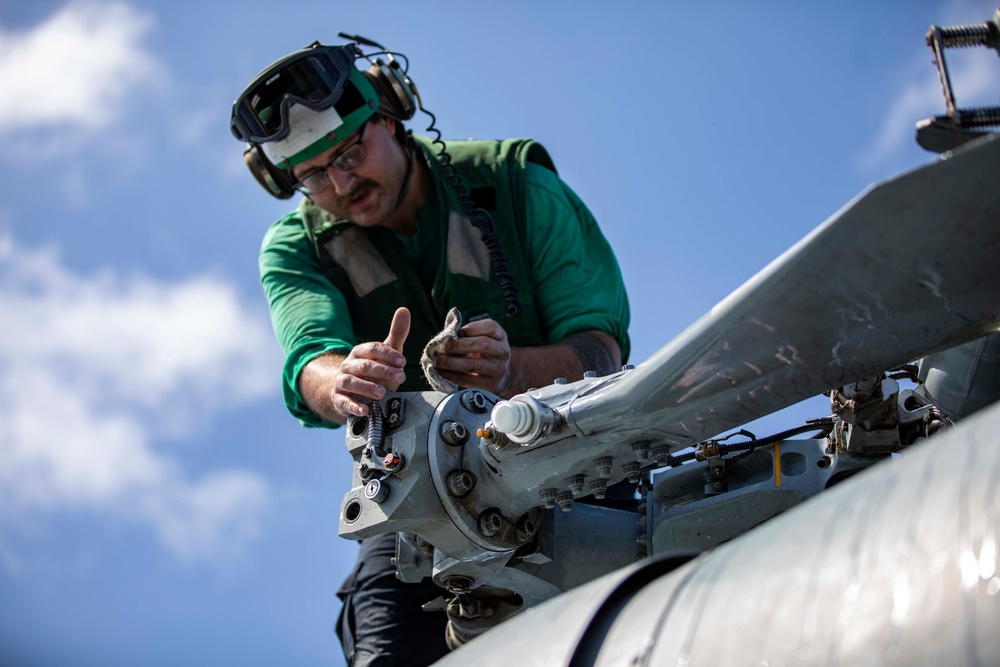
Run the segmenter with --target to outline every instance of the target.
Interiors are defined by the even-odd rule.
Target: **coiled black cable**
[[[511,318],[518,317],[522,311],[518,290],[492,216],[489,212],[475,205],[458,171],[451,163],[451,157],[447,150],[440,131],[435,127],[436,117],[429,111],[425,109],[417,96],[416,100],[420,110],[431,118],[431,123],[425,131],[433,134],[432,143],[439,147],[441,165],[471,223],[480,231],[481,239],[488,249],[491,263],[500,283],[505,303],[506,316]],[[386,55],[392,65],[397,56],[403,59],[404,63],[401,69],[405,77],[408,73],[409,63],[405,55],[389,51],[379,43],[363,37],[340,32],[340,37],[368,46],[379,49],[377,53],[363,54],[357,49],[358,56],[367,58],[370,63],[373,56]]]
[[[481,239],[487,248],[494,271],[499,279],[505,303],[506,315],[511,318],[518,317],[522,311],[518,290],[493,218],[489,212],[475,205],[457,169],[451,162],[451,157],[447,150],[440,131],[435,127],[436,119],[432,113],[421,107],[421,111],[431,117],[431,123],[425,131],[433,134],[432,143],[438,146],[441,166],[446,176],[471,223],[480,231]]]
[[[380,403],[377,399],[370,402],[370,412],[368,422],[368,432],[367,445],[372,448],[375,455],[381,459],[386,453],[383,448],[384,440],[384,421]]]

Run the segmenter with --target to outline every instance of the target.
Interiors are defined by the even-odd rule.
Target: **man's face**
[[[387,218],[394,212],[407,170],[407,156],[394,137],[394,121],[379,115],[370,121],[365,133],[363,143],[365,157],[353,170],[345,171],[334,168],[326,169],[331,186],[311,197],[318,206],[334,215],[364,227],[374,227],[384,224]],[[354,133],[332,148],[292,168],[292,174],[298,180],[326,167],[332,160],[358,140],[358,133]]]

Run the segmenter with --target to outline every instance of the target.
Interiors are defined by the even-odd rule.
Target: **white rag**
[[[459,388],[457,384],[443,378],[437,370],[434,355],[442,350],[447,341],[458,338],[458,331],[462,324],[462,316],[457,308],[453,307],[448,312],[445,321],[445,325],[441,332],[432,338],[425,347],[421,359],[421,366],[426,377],[432,388],[436,391],[446,393],[456,392]]]

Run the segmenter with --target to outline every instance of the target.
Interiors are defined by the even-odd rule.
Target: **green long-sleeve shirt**
[[[557,342],[574,333],[594,329],[607,332],[617,339],[624,360],[629,353],[629,307],[623,280],[613,252],[586,206],[554,172],[529,162],[526,167],[527,251],[535,287],[536,308],[546,345]],[[312,358],[330,352],[347,353],[359,341],[355,336],[345,298],[325,276],[314,249],[303,229],[301,214],[297,209],[274,223],[264,238],[259,260],[263,288],[268,299],[275,333],[287,356],[282,379],[284,396],[288,410],[306,426],[334,426],[311,413],[298,390],[298,375]],[[416,220],[417,234],[399,239],[412,266],[428,292],[441,265],[441,236],[444,232],[440,205],[432,189]]]

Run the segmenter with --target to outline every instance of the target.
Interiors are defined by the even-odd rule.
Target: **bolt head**
[[[466,593],[471,589],[472,581],[467,577],[455,575],[447,578],[444,582],[445,587],[449,592],[456,593]]]
[[[560,492],[556,498],[556,502],[565,513],[571,511],[573,503],[573,495],[569,492]]]
[[[471,412],[478,413],[485,413],[489,407],[485,395],[478,391],[473,390],[469,390],[461,396],[461,402],[464,407]]]
[[[475,486],[475,481],[472,475],[466,471],[454,471],[447,476],[447,485],[449,493],[455,497],[461,498],[468,494]]]
[[[468,437],[468,432],[464,425],[459,422],[453,421],[445,421],[440,428],[440,436],[448,445],[457,446],[464,444]]]
[[[389,492],[388,485],[381,483],[378,479],[373,479],[365,486],[364,495],[370,500],[377,503],[380,503],[385,500]]]
[[[497,510],[487,510],[481,514],[478,520],[478,527],[480,534],[486,537],[494,537],[500,530],[502,526],[502,518]]]

